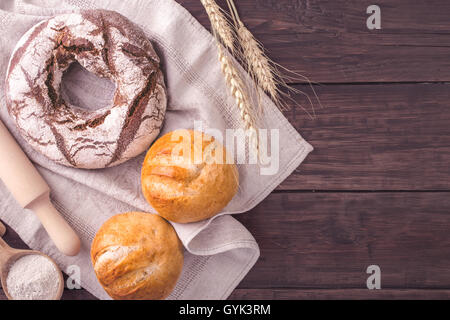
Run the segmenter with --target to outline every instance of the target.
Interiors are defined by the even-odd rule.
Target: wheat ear
[[[276,81],[274,75],[276,71],[263,51],[262,47],[256,40],[248,29],[240,22],[237,31],[240,41],[245,59],[248,65],[250,73],[260,87],[275,101],[279,100],[278,90]]]
[[[256,127],[256,121],[253,115],[251,105],[244,82],[238,72],[228,54],[223,51],[220,45],[218,45],[218,54],[221,65],[222,72],[224,75],[226,83],[229,88],[232,95],[235,99],[237,105],[240,111],[240,115],[244,123],[244,128],[250,132],[250,144],[258,151],[258,143]]]
[[[224,13],[214,0],[200,0],[206,11],[210,21],[212,31],[217,43],[219,60],[226,83],[240,111],[240,117],[244,123],[244,127],[250,134],[250,144],[254,151],[258,152],[259,148],[256,127],[256,122],[255,117],[252,111],[251,103],[249,99],[248,91],[243,80],[234,65],[232,60],[227,52],[222,49],[221,43],[232,52],[234,52],[234,33],[232,27]]]
[[[213,32],[217,35],[225,47],[227,47],[232,53],[234,50],[234,33],[232,28],[228,20],[219,5],[213,0],[200,0],[205,9],[210,21],[212,28]]]
[[[305,80],[310,86],[317,101],[321,105],[320,101],[311,83],[307,78],[278,65],[271,60],[265,53],[263,47],[256,39],[240,19],[238,12],[233,0],[226,0],[229,7],[239,41],[242,52],[242,57],[246,64],[249,73],[252,77],[257,85],[270,96],[274,103],[281,109],[287,109],[287,105],[283,98],[291,100],[296,105],[302,108],[311,118],[315,118],[314,104],[307,94],[288,85],[283,77],[277,67],[280,67],[299,78],[295,80]],[[292,98],[290,94],[282,91],[279,87],[284,87],[288,91],[297,94],[305,95],[312,108],[313,114],[311,115],[306,108]]]
[[[232,16],[242,50],[243,56],[247,64],[249,72],[254,79],[257,85],[259,85],[264,91],[270,95],[273,100],[278,101],[279,99],[277,83],[275,76],[278,72],[264,52],[262,45],[256,40],[252,33],[248,30],[240,19],[238,12],[233,0],[227,0],[228,5]]]

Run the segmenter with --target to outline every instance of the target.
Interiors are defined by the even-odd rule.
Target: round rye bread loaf
[[[150,42],[140,28],[118,13],[105,10],[83,10],[76,13],[64,14],[42,21],[29,30],[21,39],[13,52],[8,69],[6,81],[6,98],[8,110],[23,137],[30,145],[53,161],[68,166],[90,169],[101,168],[117,165],[144,152],[158,135],[165,115],[167,101],[163,75],[160,66],[160,61]],[[87,110],[74,105],[64,99],[60,91],[62,76],[73,62],[77,62],[86,70],[100,77],[110,79],[115,85],[114,96],[109,106],[96,110]]]

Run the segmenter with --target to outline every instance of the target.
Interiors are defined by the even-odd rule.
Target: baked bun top
[[[239,181],[238,170],[227,155],[226,149],[211,136],[197,131],[181,129],[168,133],[156,141],[147,153],[143,164],[141,181],[143,193],[147,200],[159,214],[168,220],[179,223],[195,222],[209,218],[220,212],[229,202],[238,191]]]
[[[173,227],[166,221],[158,215],[140,212],[131,212],[116,215],[105,222],[98,231],[93,241],[91,249],[91,258],[97,278],[105,290],[114,300],[153,300],[166,298],[174,288],[181,273],[183,262],[183,250],[182,245]]]

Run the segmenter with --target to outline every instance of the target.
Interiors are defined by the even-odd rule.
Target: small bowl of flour
[[[64,287],[64,282],[61,271],[55,263],[47,256],[38,252],[31,251],[26,254],[18,256],[8,262],[9,267],[4,280],[5,287],[4,290],[10,299],[17,300],[60,300]]]

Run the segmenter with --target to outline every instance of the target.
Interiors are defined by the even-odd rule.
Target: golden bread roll
[[[168,133],[156,141],[147,153],[143,164],[141,180],[143,194],[152,207],[162,216],[168,220],[179,223],[187,223],[200,221],[214,216],[224,208],[238,191],[239,181],[238,171],[235,164],[227,164],[227,156],[226,149],[212,137],[201,132],[181,129]]]
[[[173,227],[165,220],[158,215],[140,212],[131,212],[116,215],[105,222],[98,231],[93,241],[91,249],[91,258],[97,278],[105,290],[114,300],[154,300],[166,298],[174,288],[182,270],[183,264],[183,250],[182,245]]]

